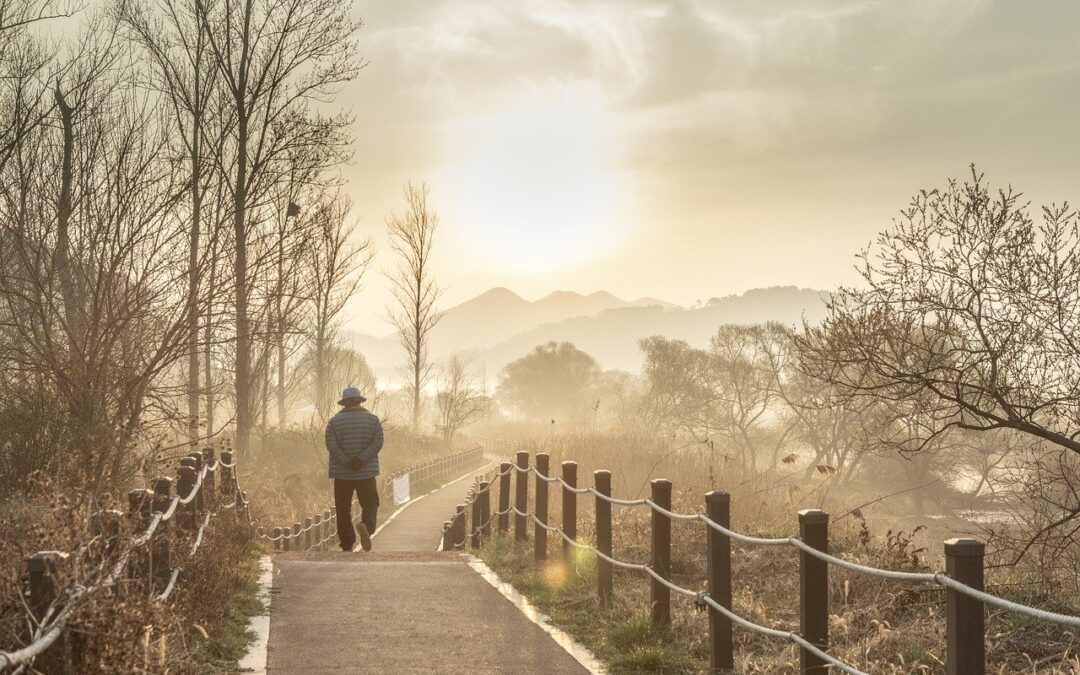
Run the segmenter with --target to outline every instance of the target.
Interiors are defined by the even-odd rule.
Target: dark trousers
[[[354,491],[361,506],[361,521],[366,527],[369,533],[374,533],[376,526],[377,511],[380,503],[376,477],[357,480],[348,480],[334,479],[334,492],[338,535],[343,550],[351,550],[356,543],[356,534],[352,520],[352,503]]]

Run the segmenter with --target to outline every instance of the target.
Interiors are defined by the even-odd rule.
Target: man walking
[[[337,527],[341,548],[345,551],[352,551],[358,531],[363,551],[371,550],[371,534],[375,529],[379,499],[376,478],[379,474],[378,454],[383,445],[383,430],[379,418],[361,405],[367,400],[357,387],[349,386],[344,389],[339,404],[343,408],[329,420],[325,433],[325,442],[329,455],[329,476],[334,482],[334,493],[337,516]],[[352,524],[352,496],[355,491],[361,507],[361,523],[355,531]]]

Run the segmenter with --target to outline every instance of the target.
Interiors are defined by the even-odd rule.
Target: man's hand
[[[360,458],[356,457],[352,457],[346,461],[346,467],[350,470],[354,471],[358,470],[363,467],[363,462]]]

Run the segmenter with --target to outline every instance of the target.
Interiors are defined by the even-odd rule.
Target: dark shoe
[[[362,548],[365,552],[370,551],[372,547],[372,540],[369,532],[365,524],[361,523],[357,528]]]
[[[355,546],[355,542],[350,542],[348,545],[343,542],[340,545],[341,549],[346,552],[351,552]]]

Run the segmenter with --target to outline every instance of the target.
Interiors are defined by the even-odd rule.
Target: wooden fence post
[[[302,524],[299,522],[294,522],[291,533],[292,550],[296,551],[300,551],[304,550],[303,542],[301,536]]]
[[[220,471],[222,471],[221,479],[218,484],[222,499],[227,500],[234,499],[236,486],[234,467],[230,466],[233,462],[233,456],[232,452],[227,450],[220,453]]]
[[[562,501],[561,505],[562,517],[562,529],[568,538],[576,541],[577,537],[576,525],[577,521],[577,494],[564,486],[562,492]],[[564,482],[571,487],[577,488],[577,463],[572,461],[564,461],[561,465],[561,475]],[[571,564],[574,552],[574,547],[564,539],[562,547],[564,560],[567,565]]]
[[[828,563],[800,550],[800,632],[802,637],[823,651],[828,649]],[[825,511],[811,509],[799,511],[800,539],[809,546],[824,553],[828,553],[828,515]],[[805,648],[800,648],[801,672],[810,674],[825,675],[830,671],[825,661]]]
[[[611,557],[612,553],[612,533],[611,504],[599,495],[611,497],[611,475],[609,470],[596,470],[594,474],[594,488],[599,493],[595,498],[596,546],[599,552]],[[597,563],[598,598],[602,606],[610,606],[613,596],[613,572],[611,563],[599,557]]]
[[[41,622],[49,608],[57,599],[59,591],[58,577],[62,566],[66,564],[69,554],[58,551],[41,551],[27,558],[27,566],[29,577],[29,608],[37,621]],[[34,663],[37,672],[67,672],[69,645],[65,631]],[[63,608],[59,605],[54,608],[53,616]]]
[[[310,517],[305,517],[303,521],[303,540],[304,550],[311,550],[313,545],[313,519]]]
[[[294,547],[292,543],[291,536],[291,528],[287,526],[284,528],[282,528],[282,538],[281,542],[282,546],[282,550],[286,552],[293,550]]]
[[[159,522],[155,535],[150,545],[152,553],[151,564],[155,579],[167,580],[170,575],[170,546],[172,523],[171,519],[167,521],[163,520]],[[168,508],[171,502],[172,481],[169,477],[159,476],[151,480],[151,488],[154,494],[152,507],[152,511],[163,514]]]
[[[324,533],[323,532],[324,549],[330,545],[330,540],[335,531],[335,526],[333,520],[333,515],[331,509],[325,509],[323,513]]]
[[[668,517],[650,508],[651,514],[652,548],[652,568],[663,579],[670,580],[671,554],[671,522]],[[651,578],[651,618],[654,627],[666,630],[671,623],[670,589],[655,578]],[[665,479],[653,479],[651,483],[651,498],[654,503],[667,510],[671,510],[672,494],[672,483]]]
[[[498,517],[498,531],[500,535],[508,532],[509,526],[510,484],[512,468],[512,464],[508,462],[501,462],[500,467],[498,510],[500,513]]]
[[[216,483],[216,476],[217,470],[213,471],[208,471],[204,480],[204,486],[205,500],[208,509],[213,510],[213,506],[216,504],[217,490],[215,489]],[[201,458],[203,465],[208,466],[214,464],[215,455],[215,451],[213,447],[208,446],[201,449]]]
[[[947,675],[983,675],[985,671],[985,615],[983,602],[947,587],[946,592]],[[980,591],[984,590],[984,564],[985,544],[979,540],[967,538],[954,538],[943,542],[946,559],[946,573],[950,578]]]
[[[479,495],[475,491],[471,499],[471,528],[469,538],[469,544],[472,550],[479,550],[481,538],[480,529],[482,522],[482,516]]]
[[[516,455],[517,466],[515,482],[516,492],[515,506],[522,513],[528,513],[528,479],[529,455],[528,451],[519,451]],[[525,515],[515,514],[515,541],[527,541],[526,520]]]
[[[452,548],[460,550],[465,548],[466,542],[466,534],[465,530],[466,524],[466,518],[465,514],[466,504],[459,504],[456,508],[453,521],[452,538]]]
[[[481,491],[480,496],[481,532],[481,545],[490,538],[491,531],[490,492],[491,494],[492,483],[488,481],[482,481],[480,484]]]
[[[202,483],[197,491],[195,500],[196,504],[197,520],[207,511],[206,496],[205,486],[207,478],[209,478],[209,471],[204,478]],[[194,451],[187,456],[194,461],[193,469],[194,467],[197,479],[199,474],[201,474],[203,466],[203,457],[200,452]]]
[[[283,548],[283,541],[281,537],[282,533],[282,529],[280,527],[276,527],[272,529],[272,535],[274,539],[273,543],[273,547],[275,551],[281,551]]]
[[[537,521],[535,525],[534,556],[536,562],[541,562],[547,559],[547,531],[545,527],[548,523],[548,510],[549,482],[544,479],[550,476],[550,456],[546,453],[538,453],[536,457],[536,474],[535,487],[536,491],[534,509]]]
[[[187,499],[193,494],[197,478],[197,473],[194,467],[194,460],[189,457],[180,459],[180,465],[177,470],[177,492],[183,499]],[[193,498],[187,504],[179,505],[180,515],[180,526],[187,531],[192,531],[196,528],[197,514],[197,500]]]
[[[708,592],[711,598],[729,611],[732,607],[731,546],[730,538],[707,526],[707,566]],[[709,629],[710,667],[712,673],[728,672],[734,670],[733,645],[733,633],[731,620],[713,608],[709,607]],[[730,495],[724,492],[712,491],[705,495],[707,517],[721,526],[730,529]]]

